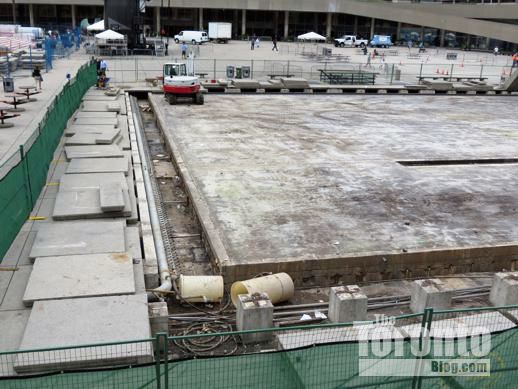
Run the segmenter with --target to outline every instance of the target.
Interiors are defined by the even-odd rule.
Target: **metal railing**
[[[500,65],[492,64],[491,59],[476,60],[472,59],[464,61],[460,59],[453,62],[445,60],[438,63],[430,63],[425,56],[407,59],[393,59],[389,56],[384,57],[378,56],[367,63],[367,56],[364,62],[350,62],[347,57],[325,58],[316,57],[305,60],[267,60],[193,59],[194,73],[198,74],[202,80],[213,80],[233,78],[227,76],[227,70],[229,66],[234,68],[234,75],[237,75],[236,68],[247,68],[248,72],[240,72],[244,74],[249,74],[249,79],[264,80],[282,76],[299,77],[319,83],[322,71],[331,70],[358,71],[377,72],[376,84],[381,85],[404,84],[415,84],[424,79],[434,79],[455,82],[461,82],[477,80],[493,84],[501,84],[513,71],[512,64]],[[131,58],[114,58],[110,59],[109,75],[112,83],[120,84],[146,81],[161,75],[164,62],[182,62],[181,58],[172,57],[162,58],[139,56]]]
[[[58,388],[81,387],[191,388],[198,387],[231,388],[255,387],[266,388],[405,387],[494,387],[513,386],[518,374],[518,333],[517,329],[518,305],[510,306],[435,311],[430,308],[421,313],[389,317],[378,316],[376,320],[350,323],[312,325],[244,331],[214,332],[208,323],[192,334],[168,336],[161,332],[150,339],[43,349],[0,352],[0,387],[16,388],[21,387]],[[440,361],[450,366],[468,359],[482,374],[431,374],[427,369]],[[384,370],[393,360],[405,374]]]

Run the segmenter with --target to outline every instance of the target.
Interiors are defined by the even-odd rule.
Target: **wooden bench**
[[[351,84],[358,84],[363,85],[370,84],[374,84],[376,77],[377,73],[373,72],[369,72],[360,70],[346,69],[342,70],[338,69],[317,69],[320,73],[320,81],[323,82],[336,85]]]
[[[290,78],[295,76],[293,75],[295,74],[286,74],[280,73],[276,73],[274,74],[269,74],[267,75],[271,78],[269,79],[274,79],[278,77]]]

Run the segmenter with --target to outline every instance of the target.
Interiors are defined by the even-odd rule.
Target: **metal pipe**
[[[143,126],[141,118],[139,114],[139,108],[135,97],[130,97],[133,112],[133,116],[136,132],[137,143],[140,156],[145,188],[149,210],[151,226],[153,234],[161,283],[159,287],[153,290],[154,292],[171,291],[173,286],[172,280],[160,226],[155,198],[153,193],[150,172],[150,168],[148,164],[148,155],[144,149]]]

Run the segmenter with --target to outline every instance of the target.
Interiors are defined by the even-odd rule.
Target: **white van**
[[[208,35],[206,32],[200,31],[182,31],[173,37],[176,43],[184,42],[188,43],[197,44],[201,44],[209,41]]]

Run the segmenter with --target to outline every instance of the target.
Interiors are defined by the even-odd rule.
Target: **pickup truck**
[[[334,39],[334,43],[335,47],[360,47],[362,48],[368,45],[368,40],[366,39],[357,38],[355,35],[345,35],[340,38],[338,38]]]

